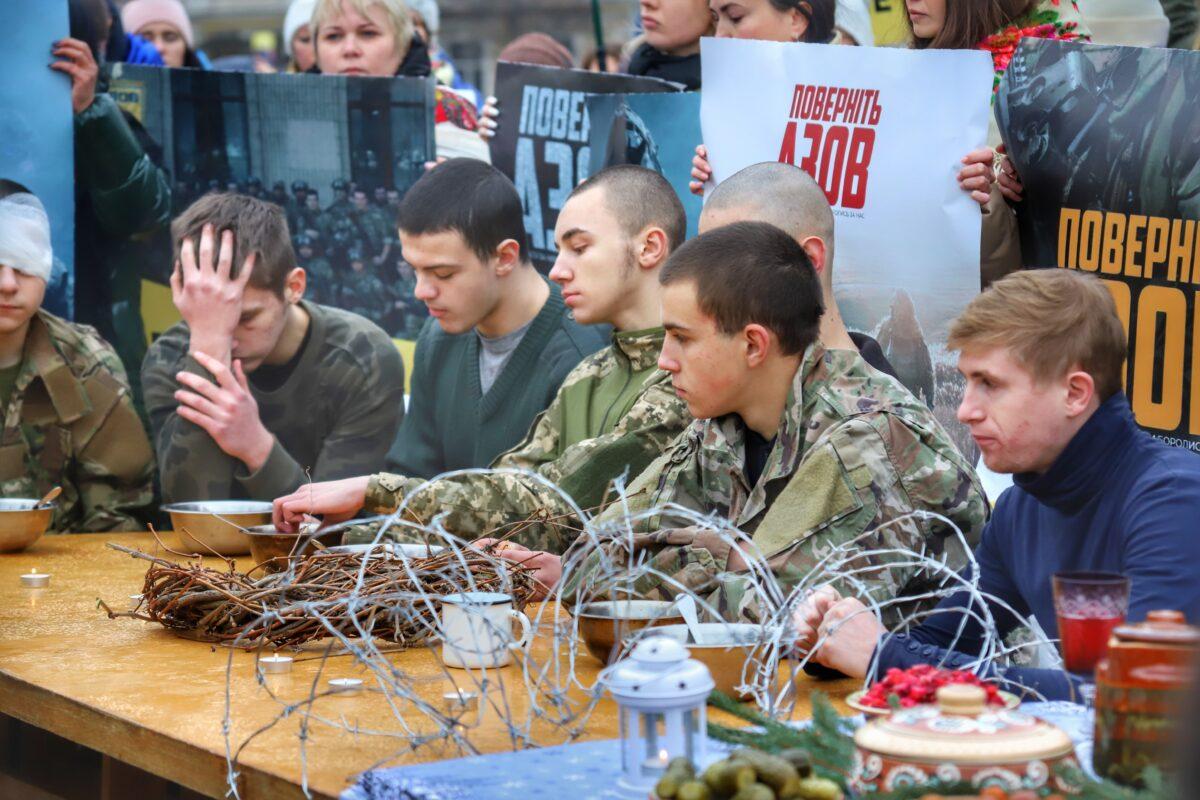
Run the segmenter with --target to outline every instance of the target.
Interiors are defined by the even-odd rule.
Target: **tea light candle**
[[[259,663],[261,671],[265,674],[278,674],[290,672],[294,661],[292,657],[286,656],[281,656],[277,654],[271,656],[259,658]]]
[[[357,693],[363,687],[363,680],[354,678],[338,678],[329,680],[329,685],[336,693],[350,694]]]
[[[643,763],[643,767],[654,770],[665,770],[668,764],[668,753],[665,749],[661,749],[656,757],[647,758]]]
[[[443,705],[446,711],[453,715],[464,712],[470,712],[478,709],[479,695],[474,692],[465,691],[461,692],[456,691],[443,694]]]
[[[46,573],[40,573],[34,568],[31,573],[20,576],[21,583],[26,587],[33,588],[43,588],[48,586],[51,576]]]

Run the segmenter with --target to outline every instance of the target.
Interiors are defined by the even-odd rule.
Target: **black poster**
[[[555,258],[554,229],[558,212],[574,187],[588,176],[590,160],[590,121],[586,101],[588,94],[646,93],[678,91],[683,87],[657,79],[500,62],[497,66],[495,94],[501,114],[496,134],[491,143],[492,163],[513,180],[521,197],[532,260],[542,272],[548,271]]]
[[[307,300],[355,311],[377,323],[396,339],[415,339],[428,312],[412,295],[415,278],[401,256],[396,229],[396,209],[406,190],[424,174],[424,164],[434,158],[434,89],[432,79],[212,72],[116,64],[110,91],[119,104],[134,116],[162,149],[162,162],[172,181],[174,218],[207,192],[239,192],[274,202],[286,212],[298,264],[308,272]],[[164,234],[158,239],[158,257],[143,265],[141,313],[147,339],[161,333],[178,320],[167,284],[172,267],[170,238]]]
[[[1017,207],[1025,266],[1075,269],[1097,274],[1112,292],[1128,336],[1126,390],[1139,425],[1166,442],[1200,451],[1200,368],[1200,321],[1196,302],[1200,284],[1200,129],[1200,53],[1179,50],[1084,45],[1025,38],[1012,60],[996,100],[996,114],[1007,148],[1025,186],[1024,199]]]

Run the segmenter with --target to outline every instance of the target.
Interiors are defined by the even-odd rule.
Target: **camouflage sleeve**
[[[402,359],[394,344],[380,331],[373,341],[365,365],[360,359],[336,358],[317,366],[318,371],[309,378],[317,386],[337,387],[343,398],[337,423],[321,445],[320,451],[310,471],[312,481],[327,481],[368,474],[380,468],[395,437],[403,415],[404,368]],[[295,490],[310,479],[304,468],[277,440],[267,460],[255,473],[249,473],[243,464],[237,462],[234,475],[251,497],[262,499],[278,497]]]
[[[105,343],[100,360],[102,367],[86,379],[86,389],[93,411],[72,425],[72,435],[79,448],[73,480],[78,493],[82,516],[77,528],[80,532],[129,531],[142,529],[141,516],[153,501],[154,457],[141,421],[133,405],[129,384],[123,367],[115,352]]]
[[[938,432],[917,430],[890,414],[853,418],[833,428],[815,443],[755,529],[752,538],[785,595],[800,586],[814,587],[831,581],[844,596],[856,596],[868,603],[916,597],[934,588],[938,575],[912,565],[912,552],[942,558],[951,570],[965,565],[965,553],[944,523],[914,515],[912,511],[937,511],[965,530],[982,524],[987,507],[972,471],[926,440]],[[669,599],[684,585],[730,619],[758,621],[763,617],[762,597],[747,574],[727,571],[729,544],[714,532],[696,528],[666,529],[635,535],[635,548],[645,551],[646,565],[634,586],[641,597]],[[598,575],[609,573],[620,560],[613,543],[578,556],[578,575],[566,574],[564,590],[568,599],[604,593]],[[895,625],[916,607],[910,602],[888,605],[884,610],[885,624]],[[831,555],[839,561],[837,576],[825,573]],[[687,485],[692,479],[683,469],[676,485]],[[670,470],[660,475],[659,482],[672,480]]]
[[[528,442],[529,446],[501,456],[493,465],[498,468],[530,468],[565,491],[583,511],[593,511],[606,501],[612,479],[639,473],[682,431],[687,421],[686,409],[669,388],[656,384],[645,391],[611,432],[564,448],[555,460],[537,464],[540,454],[548,451],[552,432],[547,431],[546,443]],[[574,538],[579,522],[570,504],[560,494],[525,474],[473,474],[440,479],[410,499],[408,509],[414,518],[426,522],[440,514],[445,514],[443,525],[450,531],[467,539],[504,532],[515,526],[521,526],[514,540],[534,549],[561,553]],[[397,480],[395,476],[375,476],[367,501],[379,510],[393,510],[404,495],[421,483],[410,480]]]
[[[165,503],[233,497],[235,459],[224,452],[205,431],[177,414],[178,403],[173,394],[179,386],[175,374],[186,370],[210,380],[216,380],[197,362],[188,356],[186,332],[181,336],[177,329],[160,336],[150,348],[142,365],[143,394],[157,456],[162,495]]]

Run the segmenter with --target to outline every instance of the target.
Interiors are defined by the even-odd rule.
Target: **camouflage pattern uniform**
[[[353,269],[346,272],[342,282],[340,307],[378,323],[382,318],[387,307],[388,293],[382,280],[372,271],[364,267],[360,272]],[[361,253],[353,255],[361,257]]]
[[[315,302],[323,304],[333,304],[338,298],[339,290],[337,277],[330,263],[327,259],[318,256],[310,259],[302,265],[307,273],[308,285],[306,296]]]
[[[660,455],[690,421],[685,405],[671,389],[669,375],[656,367],[664,336],[662,327],[648,330],[615,334],[613,344],[584,359],[567,376],[550,406],[537,418],[525,440],[493,461],[492,467],[532,470],[564,490],[582,510],[594,510],[611,498],[609,484],[618,477],[632,478]],[[423,522],[445,512],[445,529],[467,539],[494,534],[499,527],[520,523],[523,529],[513,539],[535,549],[561,552],[572,542],[571,528],[581,524],[561,495],[527,476],[512,474],[479,474],[438,479],[409,500],[406,513]],[[365,504],[378,512],[395,510],[402,498],[425,481],[381,473],[372,477]],[[525,526],[525,521],[536,516],[541,521]]]
[[[952,533],[942,521],[909,519],[876,529],[915,510],[933,511],[953,520],[974,547],[989,511],[979,479],[930,412],[894,379],[870,368],[853,351],[825,350],[816,343],[804,355],[780,428],[757,485],[750,487],[745,480],[745,426],[736,415],[699,421],[629,487],[628,507],[630,515],[675,503],[695,512],[719,514],[752,538],[785,592],[791,591],[835,547],[857,541],[862,550],[893,548],[945,556],[952,569],[965,565],[965,553],[949,537]],[[704,597],[728,619],[758,619],[757,599],[745,577],[725,572],[730,549],[712,530],[678,526],[687,522],[659,513],[634,526],[633,550],[654,568]],[[897,555],[862,556],[851,568],[868,568],[857,576],[876,601],[919,594],[927,577],[908,566],[885,566],[903,559]],[[584,561],[565,578],[564,597],[571,601],[594,591],[602,553],[579,551],[570,556]],[[613,505],[600,517],[599,525],[626,529],[623,541],[604,544],[607,555],[625,564],[629,541],[624,505]],[[634,585],[639,596],[668,599],[676,590],[649,574]],[[859,595],[854,586],[834,581],[843,595]],[[596,547],[591,541],[580,539],[579,548]],[[896,621],[894,609],[884,621]]]
[[[90,532],[141,529],[138,517],[153,501],[154,455],[133,403],[125,371],[113,348],[90,327],[71,323],[42,310],[31,320],[21,367],[6,409],[0,409],[3,425],[0,435],[0,497],[39,498],[56,485],[63,487],[51,522],[54,532]]]
[[[205,430],[177,415],[177,373],[186,370],[215,383],[213,376],[188,354],[190,333],[184,322],[170,328],[151,345],[141,374],[159,462],[163,497],[168,502],[219,499],[270,500],[292,492],[309,481],[326,481],[366,474],[381,467],[403,416],[404,366],[392,340],[374,324],[349,312],[301,301],[310,318],[310,336],[298,362],[282,386],[266,391],[255,385],[253,372],[248,377],[262,422],[275,439],[273,448],[258,472],[250,473],[243,462],[223,451]]]

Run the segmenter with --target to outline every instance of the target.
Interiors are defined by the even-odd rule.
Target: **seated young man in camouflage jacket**
[[[704,598],[726,618],[760,619],[763,610],[746,572],[746,550],[763,556],[785,593],[801,583],[825,556],[842,557],[842,572],[858,571],[844,591],[863,592],[880,601],[919,596],[931,577],[908,564],[912,552],[945,557],[952,567],[964,562],[965,552],[948,523],[916,512],[933,512],[950,520],[973,544],[988,512],[977,477],[929,410],[896,380],[869,367],[855,351],[825,349],[817,339],[822,306],[820,284],[804,249],[782,230],[762,222],[740,222],[705,233],[680,248],[663,269],[663,317],[667,336],[660,362],[696,420],[676,443],[629,486],[626,503],[614,503],[565,559],[571,565],[562,588],[568,602],[606,596],[615,589],[650,598],[671,598],[682,586]],[[709,514],[722,517],[753,540],[738,546],[696,519]],[[561,577],[562,563],[541,555],[533,560],[542,583],[553,586]],[[505,557],[528,559],[529,554],[505,550]],[[622,574],[629,563],[639,564],[635,576]]]
[[[520,526],[515,540],[540,550],[560,552],[571,544],[580,524],[571,503],[588,513],[596,511],[612,498],[612,480],[638,474],[667,448],[690,421],[683,402],[669,389],[669,375],[656,368],[663,336],[658,270],[686,234],[686,215],[670,184],[657,172],[625,164],[602,170],[574,189],[557,219],[556,234],[559,255],[549,277],[562,287],[562,296],[580,324],[610,324],[614,329],[612,345],[584,359],[566,378],[550,405],[536,420],[523,442],[492,461],[493,469],[527,469],[561,488],[570,501],[531,475],[511,473],[462,474],[426,483],[425,479],[386,474],[306,487],[276,501],[276,525],[295,524],[309,514],[320,514],[327,521],[349,518],[362,507],[381,512],[393,511],[403,503],[407,516],[426,523],[442,513],[446,530],[469,539],[504,533],[511,526]]]
[[[39,498],[56,485],[62,487],[50,527],[57,532],[87,532],[137,530],[143,525],[139,517],[153,501],[154,456],[132,401],[126,373],[114,349],[90,327],[69,322],[41,309],[53,262],[49,221],[41,202],[22,185],[0,179],[0,498]]]

